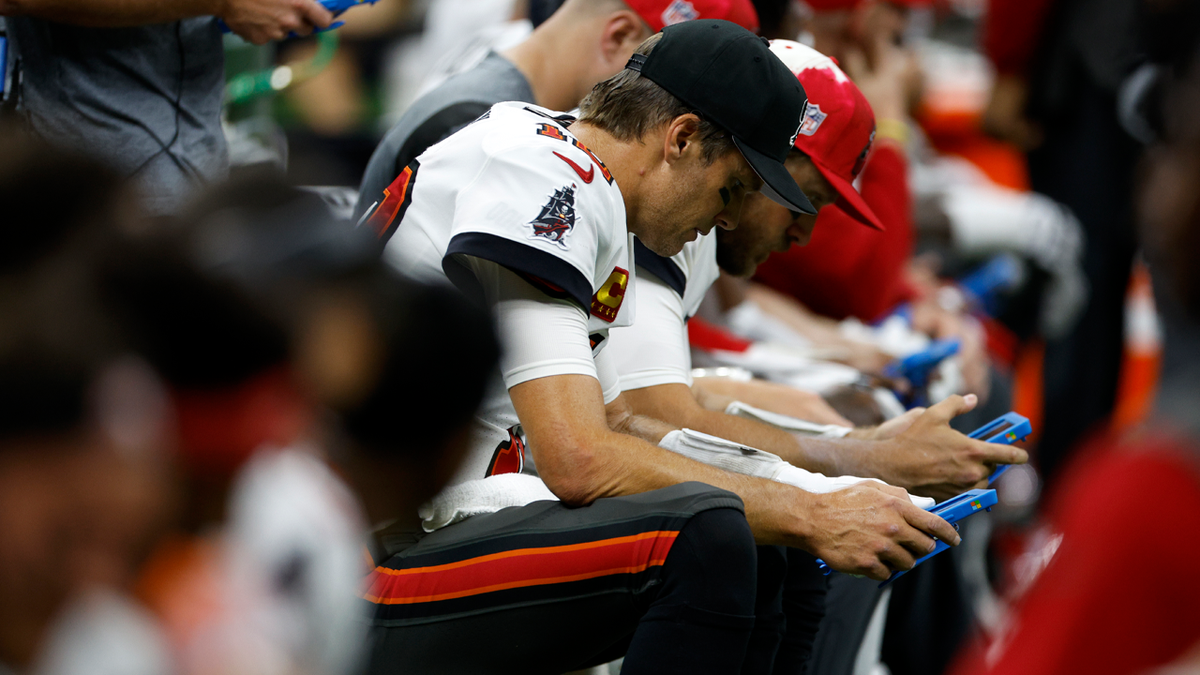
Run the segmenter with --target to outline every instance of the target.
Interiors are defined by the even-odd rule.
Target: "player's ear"
[[[700,118],[694,114],[690,113],[673,118],[667,125],[664,141],[664,157],[668,164],[672,164],[683,158],[700,151],[698,136],[700,128]]]
[[[601,55],[605,62],[606,69],[616,72],[623,68],[636,49],[650,34],[650,30],[636,13],[630,10],[622,10],[608,14],[601,36]]]

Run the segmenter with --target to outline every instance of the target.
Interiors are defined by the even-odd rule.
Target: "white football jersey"
[[[383,257],[406,275],[425,281],[449,281],[467,295],[481,298],[483,290],[475,272],[481,260],[497,264],[523,278],[546,295],[536,294],[548,309],[569,301],[586,313],[586,332],[577,331],[593,358],[606,346],[609,328],[633,322],[633,256],[621,192],[603,162],[569,132],[570,117],[522,102],[497,103],[480,119],[425,151],[395,180],[361,222],[387,240]],[[520,370],[534,375],[515,376],[516,368],[496,376],[478,415],[472,450],[452,484],[508,473],[532,473],[521,432],[507,389],[533,377],[580,372],[577,365],[558,368],[556,360],[546,359]],[[506,357],[519,350],[527,361],[538,345],[521,344],[519,349],[506,348]],[[595,364],[585,356],[590,375],[596,372]],[[556,340],[552,334],[534,340]]]
[[[716,233],[711,233],[686,244],[681,252],[669,258],[655,254],[639,242],[635,242],[635,259],[637,268],[639,305],[637,324],[611,331],[608,356],[613,360],[619,375],[622,391],[675,383],[691,385],[691,357],[686,322],[695,314],[709,289],[719,276],[716,254]]]

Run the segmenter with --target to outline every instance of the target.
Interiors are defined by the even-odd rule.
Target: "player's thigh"
[[[585,508],[569,508],[557,502],[540,502],[472,518],[433,533],[379,565],[371,575],[365,595],[372,612],[371,672],[503,672],[509,662],[523,667],[521,672],[540,672],[543,664],[550,670],[574,667],[628,639],[652,598],[663,564],[677,535],[695,514],[714,508],[742,509],[740,499],[727,492],[693,482],[638,495],[600,500]]]

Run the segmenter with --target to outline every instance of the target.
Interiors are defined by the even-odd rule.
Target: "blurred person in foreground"
[[[725,19],[757,32],[757,19],[750,0],[567,0],[523,42],[501,53],[491,52],[478,65],[445,81],[416,100],[381,141],[365,170],[355,211],[355,219],[372,208],[388,185],[424,150],[478,118],[494,104],[503,101],[522,101],[565,112],[574,109],[595,84],[620,71],[641,41],[668,25],[695,19]]]
[[[1200,529],[1200,385],[1194,377],[1163,389],[1154,420],[1117,438],[1093,437],[1063,470],[1061,482],[1046,510],[1050,527],[1021,562],[1012,610],[999,631],[963,654],[954,673],[1022,673],[1102,672],[1117,675],[1145,673],[1179,660],[1195,660],[1200,628],[1195,612],[1200,603],[1200,586],[1191,564],[1200,554],[1195,535]],[[1177,331],[1166,336],[1184,341],[1174,366],[1185,373],[1200,368],[1194,344],[1200,329],[1200,279],[1195,262],[1200,243],[1200,126],[1193,111],[1200,102],[1200,65],[1193,61],[1182,80],[1170,88],[1163,141],[1151,148],[1145,163],[1139,193],[1139,233],[1158,282],[1157,292],[1179,311]],[[1161,672],[1193,672],[1164,668]]]
[[[162,619],[184,672],[256,671],[270,666],[285,672],[348,673],[360,667],[363,619],[357,591],[364,572],[363,547],[367,530],[357,502],[377,524],[410,514],[449,478],[461,453],[461,429],[481,396],[484,375],[498,354],[486,315],[449,292],[402,281],[379,262],[376,242],[355,237],[332,217],[319,198],[266,179],[249,178],[214,190],[187,210],[177,228],[141,241],[130,254],[112,261],[104,283],[171,386],[179,421],[187,509],[176,538],[164,541],[142,576],[143,595]],[[432,382],[437,355],[455,356],[453,378],[444,386],[413,387],[413,379]],[[395,410],[408,410],[425,422],[411,429],[392,423]],[[413,366],[406,356],[419,352],[432,357]],[[208,610],[194,611],[198,596]]]
[[[333,16],[315,0],[184,0],[169,2],[154,0],[2,0],[0,14],[5,17],[17,70],[17,122],[52,145],[78,152],[115,167],[124,176],[136,180],[149,213],[159,216],[179,209],[196,188],[223,178],[229,162],[221,119],[225,80],[223,40],[218,17],[235,33],[257,45],[329,26]]]
[[[0,198],[8,209],[9,240],[0,256],[0,414],[0,644],[0,671],[44,675],[79,673],[158,675],[170,672],[171,657],[155,621],[131,597],[137,569],[170,518],[173,502],[165,469],[172,444],[168,407],[161,383],[125,341],[118,326],[104,312],[89,271],[112,231],[131,224],[133,195],[112,171],[91,161],[51,149],[29,138],[0,137]],[[69,200],[62,197],[63,182],[78,187]]]
[[[332,414],[336,424],[320,434],[330,459],[363,500],[370,523],[375,526],[413,513],[450,479],[463,451],[464,427],[482,396],[483,379],[499,355],[489,315],[444,287],[420,284],[403,277],[379,258],[379,241],[365,229],[346,229],[315,194],[298,190],[264,175],[221,186],[190,208],[180,235],[189,258],[210,277],[238,286],[288,334],[289,367],[300,388],[318,405]],[[391,415],[401,408],[423,424],[400,428],[393,424]],[[419,353],[430,357],[414,362],[409,356]]]

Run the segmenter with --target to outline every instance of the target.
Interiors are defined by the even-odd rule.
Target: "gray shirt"
[[[364,174],[354,215],[355,221],[381,197],[383,192],[404,169],[426,149],[474,121],[496,103],[504,101],[536,102],[527,80],[512,63],[495,52],[491,53],[474,68],[455,75],[416,100],[387,134],[373,153]]]
[[[228,156],[220,119],[224,85],[224,57],[221,34],[214,17],[200,17],[176,22],[125,28],[88,28],[28,17],[10,17],[7,22],[23,72],[19,106],[33,131],[50,143],[94,156],[137,180],[152,214],[170,213],[200,184],[222,178],[227,171]]]

